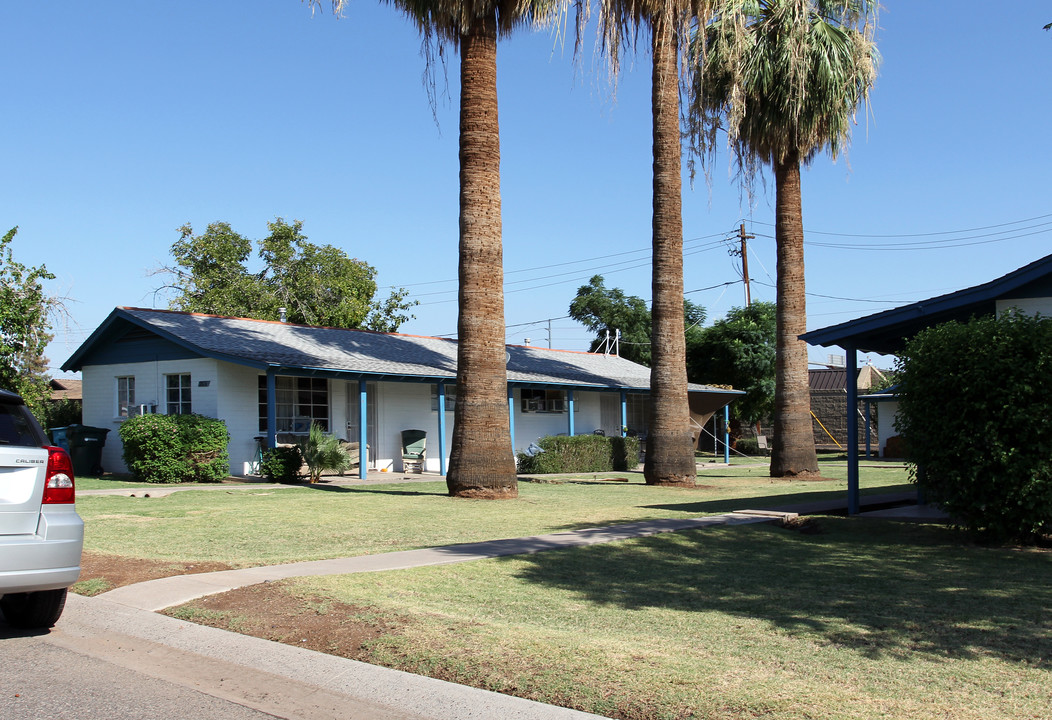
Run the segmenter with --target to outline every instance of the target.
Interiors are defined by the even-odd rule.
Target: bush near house
[[[121,425],[119,432],[123,445],[123,460],[137,481],[156,483],[217,482],[229,475],[229,460],[227,449],[229,435],[224,421],[195,414],[175,415],[149,414],[130,418]]]
[[[591,435],[576,436],[547,436],[540,439],[537,444],[544,451],[531,456],[523,452],[517,455],[519,472],[536,474],[623,471],[638,465],[639,441],[635,438],[610,437]]]
[[[905,441],[912,479],[920,484],[929,499],[943,506],[963,528],[995,542],[1013,541],[1034,542],[1052,533],[1052,319],[1011,313],[1000,318],[973,319],[967,323],[948,323],[923,331],[908,343],[899,360],[900,409],[897,425]]]
[[[260,467],[260,474],[272,482],[285,483],[298,483],[301,478],[300,471],[304,461],[303,455],[299,446],[294,445],[267,449],[263,450],[263,457]]]

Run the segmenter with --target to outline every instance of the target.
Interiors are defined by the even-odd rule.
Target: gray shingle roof
[[[296,369],[420,380],[455,379],[457,342],[449,339],[299,325],[284,323],[149,309],[117,308],[63,367],[78,367],[95,343],[102,342],[108,328],[119,322],[130,323],[151,331],[201,355],[263,368],[273,366],[287,370]],[[552,384],[649,390],[649,369],[617,356],[508,345],[508,382],[524,384]],[[737,393],[691,384],[690,390]]]

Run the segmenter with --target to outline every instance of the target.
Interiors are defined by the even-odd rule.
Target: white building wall
[[[898,415],[899,401],[886,401],[876,404],[879,408],[877,422],[877,432],[879,453],[880,457],[884,457],[886,446],[889,438],[893,437],[899,434],[896,425]]]
[[[1043,298],[1001,299],[996,301],[996,312],[998,317],[1011,308],[1017,308],[1025,314],[1035,315],[1052,316],[1052,297],[1046,297]]]
[[[520,391],[516,389],[514,394],[515,402],[515,413],[514,417],[515,433],[514,449],[516,453],[524,451],[530,444],[536,442],[539,438],[550,435],[569,435],[569,419],[568,412],[522,412]],[[579,391],[574,392],[574,435],[587,435],[602,427],[600,393],[595,391]]]
[[[83,408],[83,424],[109,430],[102,454],[102,465],[107,472],[124,473],[128,471],[122,459],[123,449],[118,430],[124,419],[118,416],[117,397],[117,377],[135,377],[135,405],[153,405],[158,413],[165,412],[165,375],[189,373],[191,377],[191,407],[194,412],[211,417],[217,417],[219,387],[216,361],[210,359],[185,359],[93,366],[85,366],[82,371],[84,393]],[[203,381],[208,383],[203,387],[199,384]]]

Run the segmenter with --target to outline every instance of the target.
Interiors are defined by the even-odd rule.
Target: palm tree
[[[562,6],[558,0],[474,0],[389,0],[418,26],[428,49],[436,42],[440,47],[459,48],[461,82],[459,152],[460,166],[459,264],[457,393],[447,486],[451,496],[482,498],[515,498],[518,493],[508,408],[503,287],[499,132],[496,77],[497,39],[523,24],[544,22]],[[348,0],[332,0],[335,12],[340,12]]]
[[[684,322],[682,240],[682,190],[680,114],[680,58],[683,39],[694,21],[705,16],[708,0],[603,0],[600,5],[600,30],[604,48],[610,53],[612,69],[616,75],[620,49],[641,25],[648,25],[651,31],[653,61],[652,78],[653,152],[651,389],[644,475],[647,485],[694,486],[696,472],[688,406]]]
[[[776,197],[777,294],[777,346],[774,436],[770,474],[779,477],[818,473],[811,421],[806,344],[797,337],[806,330],[806,313],[800,168],[825,149],[835,158],[850,137],[850,128],[859,105],[864,104],[876,75],[878,56],[874,41],[876,3],[869,0],[720,0],[715,19],[704,30],[704,79],[695,82],[690,115],[692,130],[711,153],[716,129],[725,128],[744,176],[752,179],[760,166],[769,165],[774,170]]]

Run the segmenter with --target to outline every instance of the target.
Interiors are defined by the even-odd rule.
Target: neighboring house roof
[[[832,326],[804,333],[800,338],[813,345],[851,347],[858,351],[894,354],[902,349],[906,340],[925,328],[953,320],[966,321],[974,316],[991,315],[995,313],[997,300],[1043,297],[1052,296],[1052,254],[992,281],[952,293],[921,301]]]
[[[85,365],[116,363],[114,345],[157,336],[196,356],[209,357],[265,370],[271,367],[280,374],[310,374],[410,381],[454,380],[456,375],[457,341],[447,339],[332,328],[161,310],[118,307],[62,366],[64,370],[79,370]],[[508,382],[521,385],[564,385],[649,390],[649,368],[613,355],[507,345]],[[690,390],[738,395],[742,392],[691,384]]]
[[[808,373],[809,379],[809,389],[813,391],[830,391],[835,390],[846,391],[847,372],[846,368],[829,368],[827,369],[809,369]],[[870,366],[863,366],[857,370],[857,389],[869,389],[874,383],[874,375],[879,375],[879,371]]]
[[[49,384],[51,391],[51,400],[58,400],[67,399],[76,400],[82,400],[83,396],[82,387],[82,380],[78,379],[58,378],[50,380]]]

